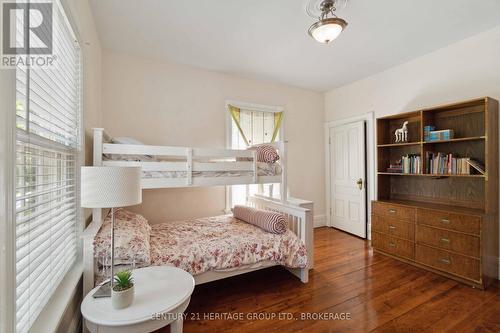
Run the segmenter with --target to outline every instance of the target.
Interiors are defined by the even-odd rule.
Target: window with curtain
[[[230,108],[231,118],[231,149],[245,149],[252,145],[280,141],[280,133],[279,129],[281,122],[282,112],[276,113],[277,112],[258,111]],[[249,185],[234,185],[230,186],[231,196],[231,207],[238,204],[245,204],[247,194],[250,195],[260,193],[277,198],[280,196],[280,184],[262,184],[253,184]]]
[[[53,5],[53,40],[54,54],[57,54],[57,65],[50,67],[16,68],[16,150],[15,173],[15,225],[16,240],[15,245],[16,279],[16,332],[23,333],[28,331],[68,271],[77,259],[77,223],[79,219],[77,175],[79,166],[81,127],[81,98],[80,49],[70,25],[60,4],[54,0]]]

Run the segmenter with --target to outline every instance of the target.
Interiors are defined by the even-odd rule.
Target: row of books
[[[418,174],[422,173],[422,163],[420,155],[415,154],[411,155],[402,156],[401,160],[394,164],[390,164],[389,168],[387,168],[387,172],[395,173],[412,174]]]
[[[472,174],[472,170],[475,170],[481,174],[485,174],[485,167],[479,162],[467,157],[463,158],[460,158],[451,154],[430,152],[426,152],[426,158],[425,173],[442,175],[447,174],[468,175]],[[401,159],[394,164],[390,164],[386,171],[392,173],[415,174],[420,174],[423,172],[422,167],[422,161],[420,155],[415,154],[411,155],[402,156]]]
[[[484,174],[484,167],[479,162],[475,161],[468,157],[462,157],[462,158],[449,154],[430,152],[426,152],[426,173],[433,174],[459,174],[470,175],[473,168],[482,174]]]

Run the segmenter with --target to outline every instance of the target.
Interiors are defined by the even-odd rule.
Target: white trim
[[[314,228],[317,228],[327,226],[327,219],[326,215],[315,215],[313,220],[314,222]]]
[[[14,162],[15,158],[15,113],[11,111],[15,109],[16,101],[16,74],[15,70],[0,70],[0,126],[2,135],[0,139],[0,176],[0,287],[2,291],[2,297],[0,297],[0,332],[14,332],[16,324],[15,302],[16,298],[15,266],[15,220],[14,216],[15,206]]]
[[[368,192],[367,193],[367,239],[371,239],[371,201],[376,199],[375,195],[376,191],[376,180],[375,167],[376,163],[375,146],[375,115],[374,110],[365,114],[327,122],[325,124],[325,167],[326,205],[326,225],[331,227],[331,213],[330,200],[331,196],[330,181],[330,152],[329,133],[331,128],[359,121],[365,121],[366,127],[366,151],[367,175],[366,184]]]
[[[77,262],[68,272],[57,288],[47,304],[44,308],[31,327],[29,331],[31,333],[37,333],[56,332],[61,323],[61,321],[68,306],[80,291],[81,290],[76,288],[82,277],[83,267],[82,262]]]

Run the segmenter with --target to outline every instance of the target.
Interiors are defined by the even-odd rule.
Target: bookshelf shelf
[[[478,141],[482,141],[486,139],[486,137],[484,136],[475,136],[475,137],[455,138],[456,139],[444,140],[428,141],[424,141],[423,144],[427,144],[425,145],[432,144],[446,143],[463,142]]]
[[[486,176],[487,175],[477,174],[469,174],[471,175],[465,174],[430,174],[426,173],[422,174],[398,173],[386,172],[378,172],[378,175],[399,176],[412,176],[421,177],[442,178],[485,178]]]
[[[398,147],[411,146],[415,146],[420,145],[424,142],[420,141],[417,141],[419,142],[409,142],[401,143],[383,144],[377,145],[378,148],[393,147]]]
[[[378,172],[378,175],[382,175],[397,176],[425,176],[425,174],[415,174],[405,173],[387,172]]]

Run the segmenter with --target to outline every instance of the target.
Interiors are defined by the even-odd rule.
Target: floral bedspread
[[[282,235],[273,234],[237,219],[230,215],[195,219],[178,222],[171,222],[153,225],[150,239],[151,265],[172,265],[183,269],[194,275],[211,270],[227,269],[256,263],[267,260],[276,262],[284,266],[294,268],[304,268],[307,263],[306,249],[304,243],[292,232],[288,230]]]

